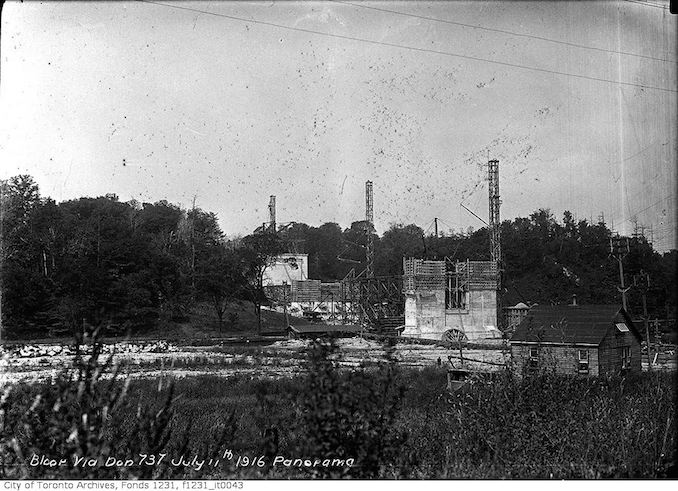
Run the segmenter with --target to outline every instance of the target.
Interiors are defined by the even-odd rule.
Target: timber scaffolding
[[[497,274],[497,264],[489,261],[436,261],[410,258],[403,261],[404,275],[367,277],[365,269],[358,275],[353,268],[340,282],[322,283],[318,280],[294,281],[289,284],[266,288],[267,294],[273,301],[306,303],[310,312],[323,311],[330,315],[328,319],[347,325],[357,325],[374,332],[397,334],[405,327],[405,296],[409,293],[431,291],[441,291],[441,309],[449,311],[474,311],[474,291],[496,290]]]
[[[405,293],[417,291],[446,291],[445,309],[470,309],[468,293],[472,291],[489,290],[496,290],[498,274],[497,262],[488,261],[433,261],[413,258],[407,259],[403,258],[404,275],[367,277],[364,271],[357,276],[354,269],[340,282],[339,307],[342,324],[357,324],[375,331],[391,332],[400,331],[405,324]]]
[[[453,262],[449,261],[427,260],[412,258],[403,258],[404,280],[404,291],[449,289],[463,291],[496,288],[498,279],[498,270],[497,263],[492,261],[469,261],[471,260]]]
[[[365,271],[358,275],[355,274],[355,270],[351,270],[341,282],[341,300],[342,323],[347,324],[356,323],[371,330],[379,332],[395,332],[404,325],[403,276],[377,276],[369,277],[365,275]]]
[[[364,271],[358,275],[352,269],[345,278],[338,282],[323,283],[319,280],[292,281],[288,284],[265,286],[264,290],[267,297],[273,304],[281,305],[302,304],[304,311],[309,313],[316,312],[328,315],[327,320],[338,322],[345,325],[355,325],[374,332],[384,334],[396,334],[399,328],[404,326],[403,276],[383,276],[367,277]]]
[[[499,278],[499,272],[498,263],[493,261],[468,261],[454,263],[454,268],[448,275],[455,276],[461,283],[465,287],[470,290],[483,289],[497,289]]]

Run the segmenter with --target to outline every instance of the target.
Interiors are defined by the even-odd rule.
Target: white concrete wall
[[[426,339],[441,340],[445,331],[455,328],[465,333],[468,339],[472,340],[502,337],[497,328],[496,307],[496,291],[492,290],[472,291],[468,292],[467,303],[468,309],[462,310],[445,310],[445,291],[441,290],[423,291],[405,293],[405,327],[402,336]]]
[[[472,340],[490,338],[500,338],[502,333],[497,329],[496,308],[496,290],[472,290],[468,292],[467,301],[468,310],[450,310],[446,311],[446,329],[454,328],[464,332],[468,339]]]
[[[290,284],[294,280],[308,280],[308,254],[281,254],[276,258],[274,263],[267,267],[264,273],[264,286],[275,285],[280,285],[284,283]]]
[[[445,330],[445,290],[433,290],[431,291],[420,291],[406,294],[405,307],[405,329],[402,334],[403,336],[419,338],[440,340]]]

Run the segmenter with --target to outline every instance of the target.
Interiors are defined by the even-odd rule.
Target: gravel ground
[[[284,340],[262,347],[248,347],[242,344],[235,346],[217,344],[210,346],[188,346],[162,345],[166,352],[153,352],[154,346],[125,344],[124,349],[117,345],[111,361],[124,365],[124,372],[134,377],[156,377],[165,373],[180,377],[211,374],[226,377],[240,375],[277,378],[297,375],[305,370],[306,352],[310,342],[305,340]],[[30,347],[22,347],[21,355],[17,348],[0,356],[0,385],[22,381],[51,380],[71,365],[74,356],[67,350],[59,350],[48,346],[37,349]],[[458,351],[432,345],[397,343],[390,355],[401,366],[420,368],[439,365],[448,366],[448,354],[458,355]],[[344,338],[337,340],[340,356],[340,366],[348,368],[378,364],[387,361],[385,348],[377,341],[358,338]],[[500,350],[464,349],[464,358],[503,364],[504,356]],[[473,370],[485,371],[496,370],[499,366],[467,361],[465,366]],[[460,360],[453,360],[456,367]]]
[[[206,346],[178,346],[164,342],[109,345],[102,359],[112,355],[112,362],[124,366],[123,372],[132,377],[156,377],[164,374],[179,377],[202,375],[268,377],[272,378],[289,377],[304,372],[310,341],[294,339],[275,342],[264,346],[255,346],[244,343],[232,344],[217,343]],[[449,349],[431,344],[399,343],[387,351],[379,341],[357,338],[339,338],[336,343],[340,352],[339,365],[347,369],[384,363],[389,357],[404,367],[421,368],[439,365],[458,368],[462,366],[458,349]],[[54,379],[61,371],[71,366],[73,359],[72,351],[64,347],[39,345],[15,347],[0,353],[0,384]],[[510,355],[498,347],[494,349],[469,348],[463,350],[463,367],[473,371],[485,372],[497,370],[510,359]],[[675,356],[663,355],[655,368],[665,370],[676,370]],[[647,356],[643,356],[643,369],[648,370]]]

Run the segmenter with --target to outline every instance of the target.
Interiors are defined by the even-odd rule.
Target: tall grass
[[[0,447],[3,477],[129,478],[134,477],[257,478],[557,478],[664,477],[674,473],[676,419],[674,375],[654,372],[619,378],[568,377],[545,373],[517,378],[508,371],[477,377],[451,396],[445,391],[446,373],[443,368],[399,369],[395,363],[350,371],[338,369],[340,354],[332,345],[316,344],[309,351],[306,374],[279,380],[258,379],[242,376],[225,379],[213,376],[178,379],[135,380],[127,385],[122,380],[106,381],[85,371],[74,380],[62,380],[54,386],[40,385],[13,388],[1,401],[3,419]],[[221,459],[217,465],[198,470],[169,465],[84,469],[71,466],[54,469],[27,466],[31,452],[52,456],[108,455],[123,458],[151,452]],[[270,465],[276,456],[307,459],[354,459],[355,465],[308,468]],[[261,457],[262,466],[236,466],[236,456]],[[96,375],[98,362],[90,364]],[[223,457],[230,449],[233,459]]]
[[[176,424],[174,408],[174,384],[171,380],[164,388],[159,383],[156,391],[146,390],[142,399],[129,396],[129,379],[122,381],[120,367],[111,367],[112,355],[102,360],[102,345],[95,340],[85,357],[78,343],[72,370],[65,370],[50,384],[42,383],[31,386],[18,386],[6,389],[0,401],[0,478],[44,479],[59,478],[73,478],[82,479],[171,477],[178,470],[166,464],[138,464],[140,455],[158,455],[167,451],[182,452],[188,447],[190,430],[189,426]],[[227,424],[220,432],[213,428],[213,440],[221,444],[231,428]],[[113,465],[115,461],[136,461],[136,465]],[[106,373],[112,377],[105,380]]]
[[[612,379],[580,378],[543,374],[518,380],[506,372],[479,383],[476,388],[454,396],[450,400],[452,462],[462,463],[462,468],[473,469],[474,465],[492,466],[497,477],[566,478],[633,477],[657,477],[667,473],[673,460],[673,434],[675,430],[675,404],[673,390],[673,376],[650,374]]]

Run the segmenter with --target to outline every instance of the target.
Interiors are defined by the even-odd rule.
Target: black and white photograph
[[[101,489],[246,489],[249,481],[370,480],[485,481],[647,479],[665,481],[677,478],[678,266],[678,14],[673,0],[338,0],[290,1],[182,0],[72,1],[0,0],[0,478],[6,490],[76,489],[55,482],[101,485]]]

